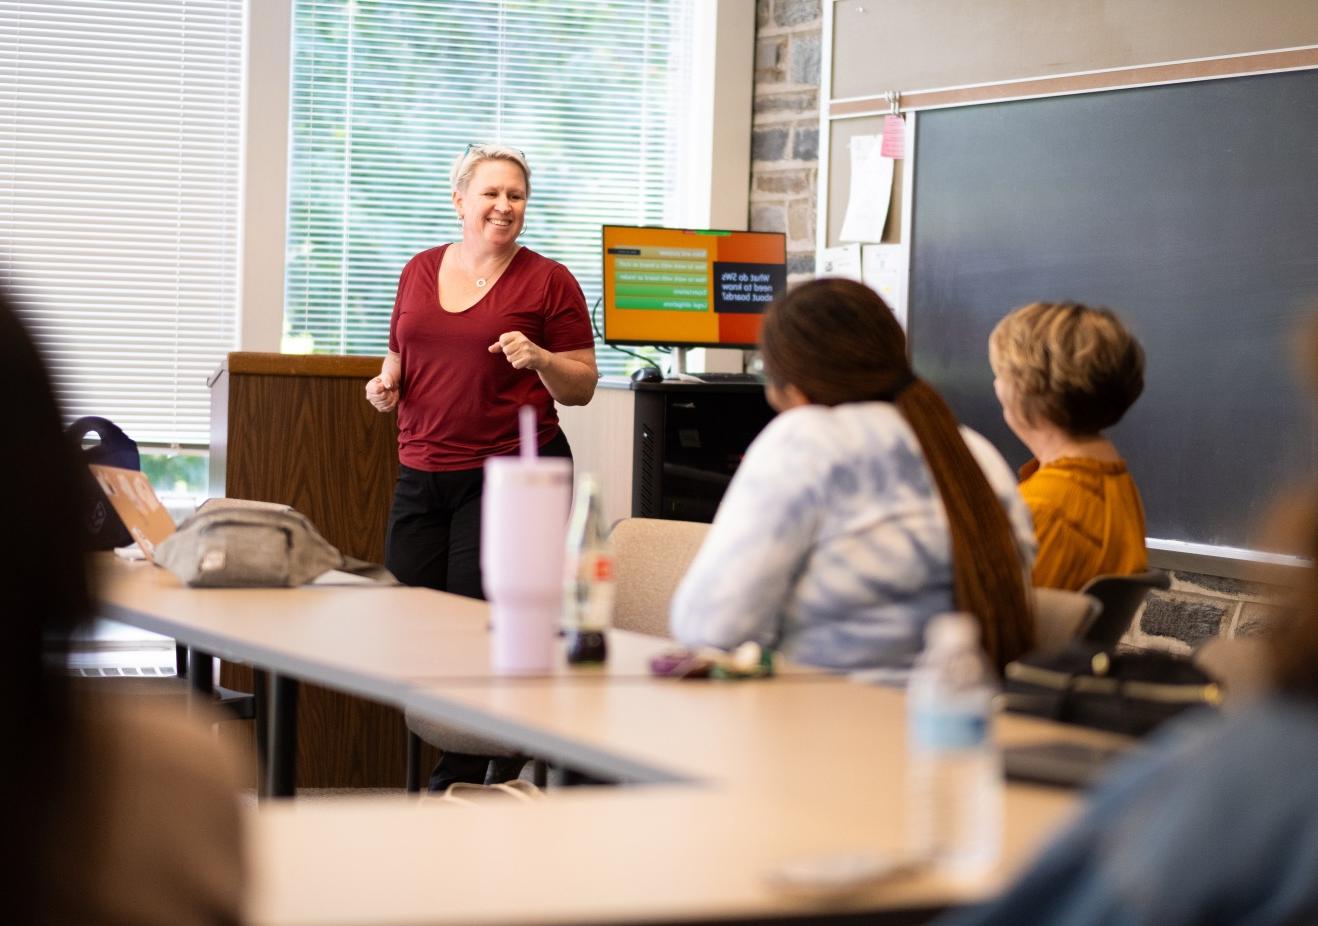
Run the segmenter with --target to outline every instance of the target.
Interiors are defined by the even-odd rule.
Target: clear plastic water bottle
[[[947,874],[969,876],[983,873],[996,862],[1001,843],[1003,789],[1000,757],[992,733],[993,700],[998,688],[996,678],[978,644],[979,627],[971,615],[958,613],[936,616],[927,627],[925,650],[918,659],[909,680],[907,698],[910,807],[914,851]]]
[[[567,638],[567,660],[574,664],[603,664],[607,658],[607,630],[611,622],[615,593],[614,560],[604,521],[601,491],[598,481],[592,474],[582,474],[577,481],[573,508],[569,523],[565,561],[564,606],[564,626]]]

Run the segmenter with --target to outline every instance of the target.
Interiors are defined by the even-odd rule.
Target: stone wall
[[[1285,596],[1285,590],[1279,587],[1198,573],[1174,570],[1170,573],[1173,586],[1168,591],[1152,593],[1132,624],[1124,642],[1135,647],[1188,652],[1214,637],[1259,637],[1265,634],[1282,613],[1278,602]]]
[[[751,230],[787,232],[790,283],[813,275],[816,234],[822,14],[820,0],[757,0],[750,215]],[[1197,573],[1173,571],[1171,590],[1153,594],[1134,622],[1125,642],[1142,647],[1187,651],[1212,637],[1257,636],[1264,632],[1279,611],[1273,603],[1279,591],[1268,586]]]
[[[750,230],[787,232],[789,283],[813,275],[815,246],[821,46],[821,0],[757,0],[757,23],[752,138],[752,172],[750,198]]]

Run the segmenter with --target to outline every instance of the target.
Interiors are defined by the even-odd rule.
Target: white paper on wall
[[[837,246],[823,249],[819,254],[816,267],[816,277],[841,277],[863,282],[861,245],[857,243]]]
[[[904,320],[906,312],[904,247],[899,244],[864,244],[861,249],[862,281],[876,291],[899,318]]]
[[[881,240],[889,209],[894,170],[894,161],[881,155],[882,135],[852,137],[850,141],[851,162],[850,191],[839,240],[853,242],[877,242]]]

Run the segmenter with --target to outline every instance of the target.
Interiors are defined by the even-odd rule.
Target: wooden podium
[[[364,399],[364,384],[381,370],[380,357],[311,355],[231,352],[211,379],[210,495],[285,503],[307,516],[329,542],[348,555],[376,563],[383,560],[386,523],[398,466],[395,416],[380,414]],[[404,787],[406,730],[400,711],[311,685],[303,685],[299,705],[298,786],[303,787]],[[251,691],[251,669],[224,663],[219,682],[226,687]],[[254,730],[239,733],[248,746],[254,743]],[[249,720],[223,726],[252,727]]]

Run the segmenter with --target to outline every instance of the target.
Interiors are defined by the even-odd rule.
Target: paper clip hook
[[[890,115],[896,116],[900,115],[900,91],[886,91],[884,95],[890,107]]]

